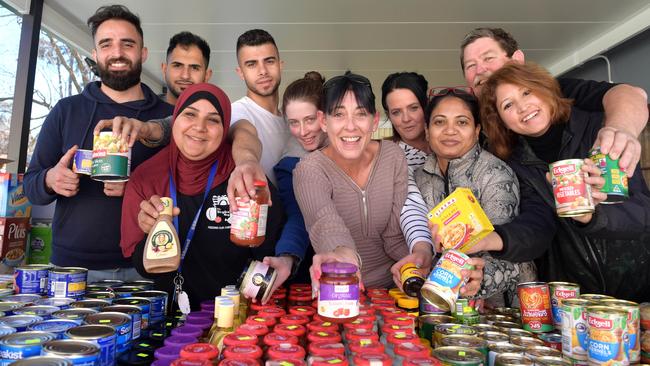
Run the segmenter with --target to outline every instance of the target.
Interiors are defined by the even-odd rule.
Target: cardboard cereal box
[[[0,217],[31,217],[31,204],[25,195],[23,185],[23,174],[18,174],[4,173],[0,173]]]
[[[2,217],[0,220],[0,273],[13,273],[15,267],[22,265],[25,261],[25,256],[27,240],[27,236],[30,227],[29,218],[10,218]]]
[[[438,234],[441,239],[443,248],[446,249],[454,249],[465,252],[489,233],[495,229],[470,189],[466,188],[458,188],[429,212],[428,217],[431,222],[438,225]]]

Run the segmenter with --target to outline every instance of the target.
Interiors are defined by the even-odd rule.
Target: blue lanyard
[[[197,223],[201,213],[204,204],[210,190],[216,174],[218,163],[218,161],[215,161],[212,166],[209,175],[207,184],[204,193],[202,202],[193,220],[189,229],[184,243],[179,266],[178,271],[180,274],[183,261],[190,246],[191,241],[195,233]],[[170,193],[173,203],[173,207],[177,207],[177,193],[175,185],[173,181],[171,172],[170,171],[169,181]],[[173,217],[173,223],[178,233],[179,227],[178,216]]]

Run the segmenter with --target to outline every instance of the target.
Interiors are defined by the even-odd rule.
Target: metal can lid
[[[0,345],[21,346],[27,346],[31,345],[42,344],[48,341],[56,339],[57,337],[55,334],[47,332],[35,331],[26,331],[24,332],[15,333],[2,337],[0,340]]]
[[[74,358],[88,356],[100,353],[100,348],[95,344],[89,341],[70,339],[61,339],[59,340],[53,340],[44,343],[42,352],[48,355],[55,355],[70,358]]]
[[[64,332],[71,328],[78,326],[78,324],[72,320],[58,319],[50,319],[52,320],[47,320],[37,323],[31,325],[27,327],[28,330],[37,331],[42,331],[56,333]]]
[[[48,316],[56,311],[60,310],[59,307],[48,305],[31,305],[33,306],[28,306],[18,309],[14,310],[14,314],[19,315],[27,315]]]
[[[57,311],[52,313],[52,317],[60,319],[68,319],[72,320],[83,319],[87,316],[93,314],[97,313],[97,310],[85,308],[77,308],[73,309],[66,309]]]
[[[481,338],[477,336],[473,336],[461,334],[453,334],[444,336],[441,340],[441,346],[456,346],[461,347],[476,348],[487,347],[488,344],[486,340]]]
[[[31,357],[17,360],[12,363],[12,365],[17,366],[73,366],[73,362],[62,357],[54,356],[35,356]]]
[[[0,318],[0,325],[11,326],[9,327],[19,328],[26,327],[30,325],[45,320],[41,317],[36,315],[14,315],[10,316],[7,316]]]
[[[432,355],[443,362],[449,361],[458,363],[467,362],[481,362],[484,358],[483,354],[476,350],[468,348],[462,347],[453,347],[447,346],[445,347],[438,347],[432,351]]]
[[[16,333],[16,329],[12,327],[4,325],[0,325],[0,337],[10,334]]]
[[[87,324],[94,324],[105,325],[118,326],[130,323],[132,319],[126,314],[115,312],[98,312],[100,313],[90,314],[84,319]]]
[[[531,366],[535,363],[531,359],[527,357],[522,354],[512,353],[502,353],[497,355],[495,359],[495,365],[502,366]]]
[[[38,300],[42,298],[42,296],[35,294],[14,294],[16,295],[12,295],[6,296],[2,298],[3,302],[26,304],[33,303]],[[0,309],[0,311],[5,311],[1,309]]]
[[[115,312],[127,314],[131,315],[136,314],[141,314],[142,310],[137,306],[127,305],[111,305],[105,307],[100,310],[100,312]]]
[[[0,312],[6,312],[13,311],[20,308],[24,306],[24,304],[18,302],[10,301],[4,301],[0,302]]]
[[[68,329],[65,334],[68,338],[77,339],[94,339],[105,338],[109,337],[114,336],[116,332],[114,328],[106,325],[84,325]]]
[[[126,305],[143,306],[150,305],[152,301],[148,298],[142,297],[138,297],[130,296],[132,297],[127,297],[114,300],[112,304],[121,305]]]
[[[535,365],[546,366],[568,366],[572,365],[571,361],[568,360],[561,357],[553,356],[542,356],[544,357],[539,357],[535,359]]]
[[[88,269],[80,267],[55,267],[50,270],[52,273],[69,274],[83,273],[87,273]]]
[[[34,302],[35,305],[47,305],[59,307],[59,308],[63,306],[68,306],[76,300],[72,298],[42,298]]]

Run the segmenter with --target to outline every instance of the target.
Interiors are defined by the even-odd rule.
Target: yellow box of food
[[[438,234],[444,249],[454,249],[465,252],[489,233],[495,229],[470,189],[466,188],[457,188],[456,190],[431,210],[428,214],[429,220],[434,224],[438,225]]]

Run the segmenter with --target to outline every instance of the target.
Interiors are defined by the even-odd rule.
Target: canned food
[[[123,182],[127,181],[130,175],[131,157],[131,150],[127,144],[123,142],[119,136],[113,136],[113,133],[109,131],[101,131],[99,135],[95,135],[93,145],[91,175],[92,179],[100,181]]]
[[[497,355],[494,362],[495,366],[530,366],[534,365],[533,361],[527,357],[522,354],[516,353],[504,353]]]
[[[580,294],[580,286],[574,283],[564,282],[549,282],[548,284],[550,289],[551,299],[551,304],[553,319],[553,324],[556,329],[561,330],[562,328],[561,305],[563,300],[573,298],[577,298]]]
[[[14,328],[19,332],[25,331],[28,326],[39,322],[44,321],[42,317],[34,315],[13,315],[11,316],[7,316],[0,318],[0,325],[7,326]]]
[[[242,273],[237,281],[240,292],[245,296],[249,298],[256,299],[264,304],[268,300],[271,294],[270,291],[276,279],[277,274],[273,267],[271,267],[259,261],[251,260]]]
[[[572,362],[568,360],[561,357],[555,356],[543,356],[541,357],[537,357],[535,360],[535,365],[546,366],[572,366],[573,364]]]
[[[480,352],[484,357],[484,362],[487,363],[488,357],[488,342],[484,339],[480,338],[477,336],[470,336],[459,334],[443,336],[441,340],[441,346],[445,347],[446,346],[460,347],[469,348]]]
[[[567,357],[576,360],[587,360],[588,340],[587,307],[595,304],[594,302],[580,298],[578,299],[568,299],[562,302],[562,352]]]
[[[16,315],[35,315],[40,316],[44,320],[51,319],[51,314],[61,309],[55,306],[41,305],[31,305],[33,306],[28,306],[15,310],[14,313]]]
[[[639,304],[634,302],[623,300],[613,300],[607,299],[601,301],[600,304],[609,307],[615,307],[624,310],[628,313],[627,322],[627,346],[629,355],[630,363],[636,363],[640,362],[641,345],[640,342],[640,313]]]
[[[136,286],[131,286],[121,285],[123,286],[114,287],[113,290],[114,293],[116,298],[119,298],[132,297],[134,292],[142,291],[144,290],[140,287]]]
[[[150,280],[134,280],[136,281],[132,281],[126,282],[122,285],[127,286],[136,287],[140,288],[144,291],[153,290],[155,286],[155,285],[154,281]]]
[[[460,366],[480,366],[484,365],[484,355],[477,350],[461,347],[438,347],[432,351],[433,357],[441,361],[443,365]]]
[[[521,318],[524,329],[533,332],[548,332],[554,329],[551,314],[549,287],[546,283],[540,282],[522,283],[517,286],[521,309]]]
[[[78,174],[91,175],[92,173],[92,150],[78,149],[76,150],[73,160],[72,171]]]
[[[419,336],[428,340],[432,342],[435,325],[443,323],[452,323],[454,318],[448,315],[436,314],[428,314],[426,315],[422,315],[417,318],[417,323],[419,331]]]
[[[43,343],[42,355],[49,356],[60,356],[72,361],[74,365],[84,366],[89,365],[96,365],[100,357],[100,347],[91,342],[80,340],[66,339],[64,340],[54,340]]]
[[[69,329],[79,325],[75,322],[70,320],[50,319],[52,320],[47,320],[37,323],[31,325],[27,327],[27,331],[39,331],[48,332],[56,335],[59,339],[63,337],[64,333]]]
[[[31,265],[21,266],[14,269],[14,291],[19,294],[31,294],[46,295],[48,282],[49,270],[53,267],[50,265],[35,264]]]
[[[590,150],[590,159],[601,169],[601,175],[606,182],[600,191],[607,194],[607,199],[600,203],[605,204],[619,203],[628,198],[628,182],[626,173],[619,168],[619,159],[613,159],[608,155],[601,152],[599,147]]]
[[[116,333],[113,327],[102,325],[84,325],[69,329],[65,334],[65,337],[69,339],[84,340],[89,341],[97,345],[100,349],[99,366],[109,366],[115,364],[116,348]]]
[[[104,286],[109,288],[112,289],[112,288],[122,286],[125,282],[121,280],[111,279],[104,279],[92,283],[89,285],[98,286]]]
[[[422,297],[428,300],[441,310],[450,311],[455,308],[455,304],[459,294],[460,288],[466,284],[469,279],[462,277],[461,270],[473,270],[474,266],[469,264],[469,256],[457,250],[450,249],[445,251],[427,279],[421,290]]]
[[[508,342],[509,342],[510,338],[507,334],[501,332],[495,331],[487,331],[483,332],[479,332],[477,336],[485,340],[489,343]]]
[[[439,308],[439,307],[429,300],[421,296],[419,298],[419,314],[424,315],[432,314],[433,315],[438,315],[447,314],[448,312],[443,309]]]
[[[75,321],[76,323],[81,324],[88,315],[97,313],[97,311],[92,309],[76,308],[78,309],[70,309],[60,310],[53,313],[52,316],[53,319],[62,319]]]
[[[88,269],[76,267],[65,267],[61,268],[54,268],[49,271],[48,286],[48,297],[62,297],[79,299],[82,298],[85,293],[87,274]]]
[[[25,305],[24,304],[16,302],[2,301],[4,302],[0,302],[0,312],[5,314],[5,316],[12,315],[15,310],[23,307]]]
[[[509,322],[513,323],[517,321],[515,318],[509,315],[497,314],[491,314],[485,316],[485,321],[486,319],[487,324],[492,325],[497,322]]]
[[[549,173],[550,171],[557,213],[561,217],[569,217],[578,216],[594,212],[594,206],[591,194],[591,188],[584,180],[585,174],[581,169],[584,163],[582,159],[568,159],[555,162],[549,165]]]
[[[149,324],[156,324],[163,321],[166,315],[167,310],[167,305],[168,297],[167,293],[163,291],[150,290],[148,291],[141,291],[132,293],[133,297],[145,298],[150,300]],[[147,330],[149,327],[147,325]]]
[[[518,336],[533,337],[534,335],[533,333],[523,329],[519,328],[509,328],[507,332],[510,338]]]
[[[114,312],[102,312],[94,314],[88,315],[85,320],[86,323],[90,325],[107,325],[112,327],[115,329],[116,337],[116,352],[118,355],[123,353],[129,349],[132,335],[132,325],[130,316],[122,313]]]
[[[477,332],[472,326],[456,324],[448,323],[441,323],[434,326],[434,332],[433,343],[437,346],[442,345],[442,338],[446,336],[456,334],[473,336],[477,335]]]
[[[16,361],[11,364],[13,366],[73,366],[72,362],[61,357],[51,356],[34,356],[26,359],[21,359]]]
[[[498,343],[494,344],[489,344],[488,362],[486,363],[490,366],[494,366],[496,357],[501,354],[508,353],[515,353],[520,354],[524,352],[525,348],[520,346],[515,345],[508,343]]]
[[[589,327],[588,358],[590,364],[601,365],[628,365],[629,361],[628,352],[624,338],[627,334],[627,320],[628,314],[626,311],[602,306],[589,306],[587,309],[587,322]]]
[[[555,349],[545,346],[528,346],[525,351],[524,354],[535,361],[537,358],[547,356],[561,357],[562,353]]]
[[[2,337],[6,335],[16,333],[17,330],[15,328],[8,326],[4,325],[0,325],[0,337]]]
[[[62,310],[67,309],[71,303],[75,301],[75,299],[69,298],[43,298],[34,302],[35,305],[42,305],[55,306]]]
[[[125,314],[130,316],[132,324],[132,340],[139,339],[143,328],[142,315],[142,309],[136,306],[128,305],[113,305],[102,308],[102,312],[116,312]]]
[[[543,341],[537,338],[526,336],[511,336],[510,341],[513,344],[523,347],[527,348],[533,346],[542,346],[544,345]]]
[[[562,350],[562,335],[557,333],[540,333],[539,335],[538,333],[538,338],[543,341],[545,346],[555,349],[561,352]]]
[[[3,297],[2,300],[4,302],[8,302],[13,303],[13,302],[22,304],[22,306],[32,305],[36,301],[37,301],[42,298],[40,295],[36,294],[18,294],[14,295],[11,295]]]
[[[87,291],[84,297],[84,300],[93,300],[95,299],[109,301],[107,302],[111,303],[115,297],[115,293],[111,291],[89,291],[87,286]]]
[[[33,331],[25,331],[27,332],[14,333],[0,338],[0,365],[3,366],[8,365],[17,360],[40,355],[43,343],[53,340],[57,337],[52,333]]]
[[[405,263],[400,269],[400,280],[405,293],[409,296],[413,297],[417,297],[425,281],[417,266],[413,263]]]
[[[478,324],[471,325],[480,333],[489,332],[501,332],[501,330],[495,326],[490,324],[482,323]]]
[[[580,294],[579,298],[588,300],[596,302],[598,302],[602,300],[610,299],[614,299],[614,297],[602,294]]]
[[[109,302],[105,300],[97,299],[89,299],[87,300],[82,300],[76,301],[70,304],[70,308],[82,308],[96,310],[98,311],[102,309],[102,308],[110,305],[110,302]]]

